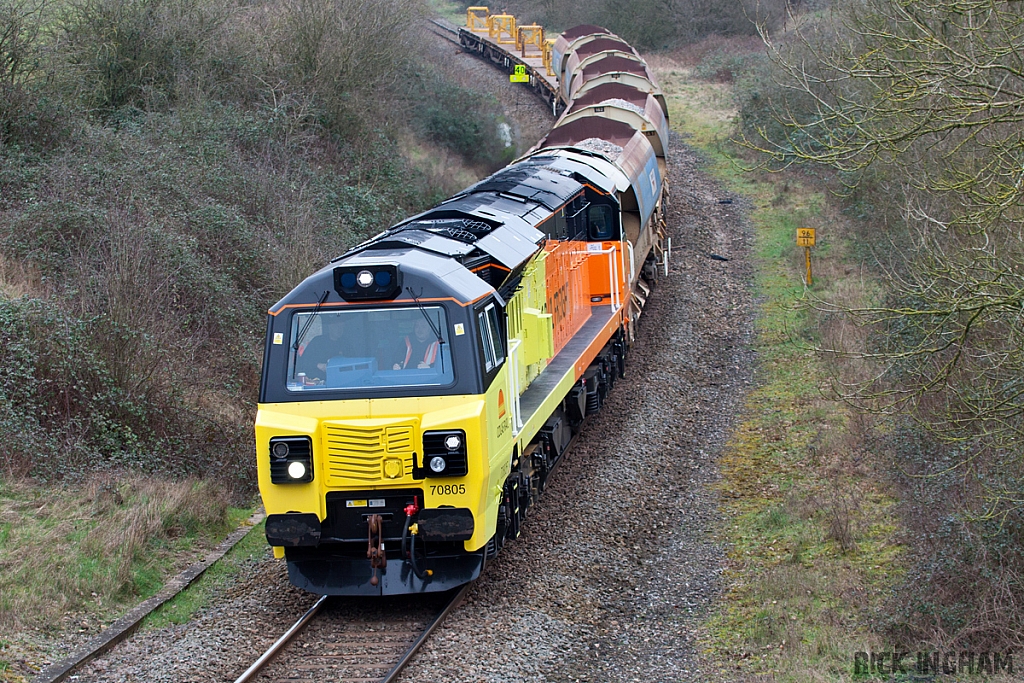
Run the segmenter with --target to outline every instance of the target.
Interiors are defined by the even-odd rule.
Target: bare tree
[[[398,81],[406,71],[401,67],[416,51],[413,47],[421,28],[420,21],[425,15],[425,6],[421,1],[393,0],[283,0],[279,51],[293,76],[315,92],[323,106],[333,115],[344,109],[358,108],[361,95],[372,94],[377,103],[386,106],[387,95],[400,90]]]
[[[779,128],[745,140],[779,164],[811,162],[834,168],[849,188],[858,187],[868,173],[884,180],[898,211],[889,245],[878,245],[889,291],[872,305],[853,309],[823,302],[816,305],[870,327],[869,349],[831,349],[872,361],[875,374],[836,385],[841,395],[865,409],[909,413],[934,435],[958,447],[964,468],[1001,476],[989,478],[988,514],[1024,506],[1024,492],[1011,482],[1024,466],[1024,223],[1024,8],[1019,0],[863,0],[836,10],[827,20],[800,24],[783,42],[763,28],[762,35],[786,95],[770,103]]]
[[[42,23],[41,18],[46,8],[46,0],[0,0],[0,84],[10,87],[20,84],[38,70],[37,60],[39,51],[38,40]]]

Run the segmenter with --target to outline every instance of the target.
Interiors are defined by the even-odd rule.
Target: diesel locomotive
[[[292,583],[317,594],[383,595],[447,590],[477,578],[488,559],[519,534],[523,518],[589,414],[599,410],[611,385],[620,378],[650,286],[669,261],[662,214],[668,119],[663,97],[642,59],[619,38],[596,26],[571,29],[554,41],[552,63],[564,93],[563,112],[550,133],[520,160],[430,209],[380,233],[313,273],[269,310],[256,430],[259,486],[267,513],[266,535],[276,557],[286,559]],[[490,49],[499,43],[476,35]]]

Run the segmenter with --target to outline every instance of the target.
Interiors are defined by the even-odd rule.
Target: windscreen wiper
[[[439,322],[437,326],[430,318],[423,305],[420,303],[419,298],[410,287],[406,287],[407,291],[413,299],[421,313],[423,315],[434,334],[438,345],[438,353],[440,360],[440,369],[442,374],[444,373],[443,358],[443,346],[445,342],[441,334],[439,327]]]
[[[300,331],[292,347],[294,351],[298,351],[300,347],[301,343],[324,303],[328,297],[330,290],[325,290],[309,318]],[[295,378],[297,363],[294,363],[293,370],[292,379]]]

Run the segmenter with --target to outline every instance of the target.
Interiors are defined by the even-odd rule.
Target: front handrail
[[[518,436],[523,427],[521,419],[520,385],[519,376],[519,349],[522,344],[522,340],[517,338],[509,339],[508,359],[510,363],[509,373],[510,381],[510,401],[511,419],[513,431],[513,437]]]

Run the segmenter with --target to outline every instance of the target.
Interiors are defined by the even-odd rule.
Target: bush
[[[988,515],[982,495],[986,490],[1024,491],[1018,462],[1015,475],[1001,465],[998,476],[986,459],[975,460],[966,474],[959,465],[966,455],[958,448],[938,443],[908,423],[886,438],[886,445],[894,450],[899,464],[891,473],[899,488],[903,523],[907,530],[909,566],[905,580],[893,590],[898,598],[889,602],[888,627],[893,636],[911,645],[928,642],[940,647],[956,646],[982,651],[1021,647],[1024,628],[1020,603],[1024,590],[1024,518],[1019,507],[994,517]]]
[[[805,135],[801,130],[794,130],[783,123],[789,117],[800,122],[810,122],[818,116],[816,102],[811,96],[788,87],[768,57],[763,53],[749,55],[740,60],[710,56],[703,68],[705,72],[719,72],[735,82],[734,93],[739,111],[742,134],[753,146],[776,150],[788,158],[792,155],[793,142],[803,140]]]
[[[438,77],[428,77],[421,79],[418,93],[413,94],[413,100],[424,103],[414,113],[414,127],[425,137],[454,151],[471,163],[484,167],[489,172],[494,171],[512,161],[514,149],[505,145],[499,134],[499,125],[503,119],[500,105],[494,96],[484,96]]]
[[[730,47],[715,50],[703,56],[694,70],[694,75],[705,80],[723,83],[730,83],[756,75],[763,75],[764,65],[766,61],[763,46],[759,50],[751,52],[738,52]]]
[[[73,67],[67,87],[74,89],[87,107],[107,111],[124,107],[147,109],[162,105],[174,99],[178,82],[203,66],[210,46],[226,17],[219,4],[196,0],[77,0],[69,6],[62,21],[68,57]]]
[[[66,122],[59,107],[50,99],[29,88],[10,84],[0,84],[0,150],[7,146],[16,146],[31,149],[47,150],[52,149],[68,137]]]
[[[75,319],[63,313],[54,303],[36,299],[0,300],[0,413],[4,422],[4,432],[30,447],[5,450],[8,471],[30,471],[34,474],[82,470],[111,461],[131,458],[154,431],[145,424],[145,409],[122,392],[94,348],[91,321]],[[138,434],[133,428],[142,426],[147,434]]]
[[[409,60],[415,52],[419,21],[426,13],[425,3],[418,0],[283,0],[276,50],[285,66],[281,74],[291,85],[312,94],[323,121],[333,133],[351,139],[377,127],[377,120],[386,116],[390,97],[399,89]]]
[[[42,71],[40,65],[44,55],[41,43],[42,16],[45,5],[44,0],[0,0],[0,149],[10,145],[50,148],[61,138],[62,121],[58,106],[41,94],[36,86]]]

